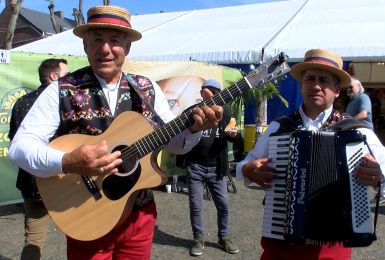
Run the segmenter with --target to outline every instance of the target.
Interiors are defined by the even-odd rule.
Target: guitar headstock
[[[287,57],[283,52],[278,55],[274,57],[263,63],[250,73],[236,83],[226,88],[212,97],[186,109],[178,118],[178,124],[182,124],[185,128],[192,125],[193,121],[192,117],[194,107],[200,107],[206,105],[210,106],[213,105],[224,105],[240,96],[247,91],[254,87],[260,86],[266,83],[282,76],[291,70],[290,69],[286,61]],[[182,129],[179,126],[178,129]]]
[[[281,52],[281,53],[275,56],[261,64],[246,76],[245,75],[245,80],[249,83],[250,88],[262,85],[267,83],[282,76],[290,71],[290,68],[286,62],[288,57],[285,53]]]

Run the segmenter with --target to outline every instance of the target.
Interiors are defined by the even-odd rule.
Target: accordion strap
[[[375,211],[374,222],[374,237],[375,241],[377,239],[376,234],[376,229],[377,221],[379,210],[380,195],[381,189],[381,182],[380,180],[378,187],[376,203]]]
[[[376,232],[377,220],[378,220],[379,206],[381,187],[382,180],[378,182],[378,187],[376,203],[374,218],[374,224],[373,222],[374,228],[373,240],[377,240]],[[374,156],[366,140],[366,138],[364,141],[371,155],[374,157]]]

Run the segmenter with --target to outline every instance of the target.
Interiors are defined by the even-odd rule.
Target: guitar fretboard
[[[286,73],[290,70],[286,62],[286,55],[282,53],[262,65],[261,65],[255,70],[236,83],[216,94],[210,98],[203,101],[185,110],[181,115],[132,144],[122,152],[122,159],[129,158],[132,160],[136,160],[141,158],[149,153],[166,144],[174,137],[182,132],[187,128],[193,125],[193,112],[196,107],[199,107],[217,105],[222,106],[237,98],[247,91],[255,86],[260,86]]]

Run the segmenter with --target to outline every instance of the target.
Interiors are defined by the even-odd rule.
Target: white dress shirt
[[[273,121],[266,130],[258,139],[254,147],[243,160],[236,165],[236,176],[238,180],[244,180],[245,185],[251,184],[251,181],[243,176],[242,172],[242,168],[245,163],[257,159],[264,158],[268,158],[268,143],[270,134],[274,133],[280,128],[280,123]],[[379,164],[384,176],[385,170],[385,148],[380,141],[373,131],[367,128],[358,128],[357,130],[361,132],[364,135],[366,135],[366,139],[369,146],[375,158]],[[319,130],[326,121],[332,112],[333,106],[318,115],[315,120],[307,117],[300,106],[299,111],[305,130],[315,131]]]
[[[16,165],[34,175],[41,177],[47,177],[55,175],[63,170],[61,163],[65,152],[47,146],[51,137],[55,134],[60,124],[59,99],[59,92],[58,81],[54,81],[40,95],[22,122],[18,130],[9,147],[9,160]],[[187,129],[172,139],[167,147],[170,152],[176,154],[182,154],[188,152],[198,143],[201,136],[201,131],[193,134]],[[152,81],[155,92],[155,98],[154,109],[166,124],[176,117],[169,108],[167,100],[164,94],[156,83]],[[102,87],[110,106],[112,114],[114,114],[117,98],[117,89],[107,85],[105,81],[99,77],[97,77]]]

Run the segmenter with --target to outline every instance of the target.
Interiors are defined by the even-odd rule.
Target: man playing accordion
[[[347,114],[339,112],[333,109],[333,104],[343,88],[348,86],[351,80],[350,75],[342,69],[343,62],[340,56],[328,50],[313,49],[306,52],[304,61],[293,66],[291,72],[292,77],[300,82],[303,100],[301,106],[293,113],[285,117],[272,121],[268,128],[258,140],[253,150],[251,150],[244,160],[236,166],[237,178],[245,180],[245,184],[253,182],[265,189],[269,189],[271,183],[277,176],[277,169],[268,164],[273,160],[269,156],[269,138],[271,134],[292,129],[299,131],[310,131],[314,132],[328,128],[349,117]],[[261,244],[263,251],[260,259],[351,259],[351,248],[345,247],[340,243],[328,243],[322,244],[292,243],[288,241],[265,237],[262,233]],[[377,187],[382,182],[385,171],[385,158],[384,147],[372,130],[359,126],[356,130],[366,137],[366,142],[372,155],[368,154],[364,155],[361,162],[354,173],[358,183],[365,186]]]

